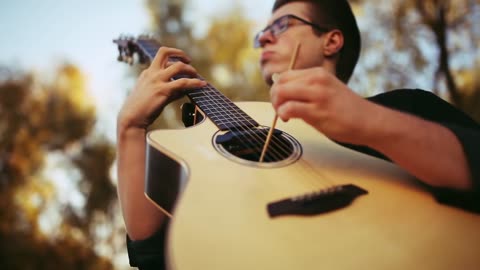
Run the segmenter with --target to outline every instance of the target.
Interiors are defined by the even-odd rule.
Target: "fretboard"
[[[231,131],[249,129],[260,125],[218,90],[209,83],[205,87],[194,89],[187,92],[186,94],[193,104],[199,107],[202,112],[221,130],[233,130]],[[160,46],[158,43],[148,40],[138,41],[138,45],[145,55],[151,62],[155,56]],[[171,79],[175,80],[186,76],[179,75]],[[179,60],[171,58],[174,62]],[[203,79],[202,77],[198,76],[198,78]]]

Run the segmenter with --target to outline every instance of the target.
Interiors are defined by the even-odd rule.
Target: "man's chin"
[[[279,73],[278,68],[275,68],[272,66],[265,65],[262,69],[262,75],[265,82],[270,85],[273,83],[272,80],[272,75],[276,73]]]
[[[281,73],[286,70],[286,66],[284,69],[284,67],[277,64],[278,65],[273,65],[269,63],[267,63],[261,67],[262,69],[262,74],[264,81],[270,85],[273,83],[272,80],[272,75],[276,73]]]

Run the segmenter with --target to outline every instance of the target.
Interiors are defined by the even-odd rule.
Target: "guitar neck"
[[[231,130],[231,131],[249,129],[260,126],[259,124],[243,111],[229,99],[213,86],[209,82],[207,85],[203,87],[187,91],[186,94],[193,104],[199,107],[203,112],[219,129],[224,131]],[[137,42],[138,48],[144,53],[139,57],[143,57],[144,62],[151,62],[155,56],[160,47],[159,43],[153,40],[138,40]],[[172,78],[174,80],[187,77],[191,77],[186,75],[178,75]],[[171,56],[170,60],[175,61],[180,61],[180,59]],[[203,79],[200,75],[198,78]]]

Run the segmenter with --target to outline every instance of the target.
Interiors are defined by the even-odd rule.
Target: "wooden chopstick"
[[[266,152],[270,143],[273,132],[275,129],[276,124],[278,119],[278,115],[276,113],[273,122],[266,139],[260,158],[259,162],[263,162]],[[289,66],[288,70],[292,70],[294,67],[297,58],[300,45],[300,42],[297,42],[292,56],[291,57]],[[275,84],[277,75],[275,74],[272,75],[272,80],[273,80]]]

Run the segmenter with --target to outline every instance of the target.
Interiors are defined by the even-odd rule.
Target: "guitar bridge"
[[[284,215],[315,215],[329,212],[343,208],[351,204],[355,198],[361,195],[368,194],[368,191],[352,184],[346,184],[324,189],[318,191],[297,196],[270,203],[266,206],[270,217],[274,217]]]

